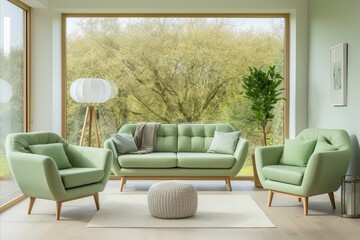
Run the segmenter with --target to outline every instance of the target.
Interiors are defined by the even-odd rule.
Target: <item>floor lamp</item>
[[[91,138],[92,126],[94,126],[94,129],[97,147],[100,147],[96,111],[94,104],[99,103],[104,103],[115,97],[117,93],[117,89],[115,84],[111,81],[97,78],[81,78],[74,81],[71,85],[70,90],[70,94],[72,98],[75,102],[84,103],[90,104],[87,106],[79,145],[81,146],[84,140],[87,122],[89,122],[88,133],[88,146],[92,145],[91,144]]]

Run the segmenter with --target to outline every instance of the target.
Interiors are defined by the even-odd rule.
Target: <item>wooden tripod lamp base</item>
[[[82,131],[79,145],[82,146],[83,144],[84,139],[85,135],[87,122],[89,122],[88,133],[88,146],[91,146],[91,139],[92,129],[92,125],[94,125],[94,130],[95,134],[96,142],[97,147],[100,147],[98,130],[97,123],[96,111],[95,106],[87,106]]]
[[[98,78],[81,78],[76,80],[71,84],[70,89],[70,94],[72,98],[75,102],[91,104],[87,106],[87,107],[84,121],[79,146],[83,145],[87,122],[89,122],[88,131],[88,146],[91,146],[92,128],[94,124],[94,129],[97,147],[100,147],[98,130],[96,113],[95,106],[90,105],[96,103],[104,103],[108,101],[116,96],[118,91],[117,86],[111,81]]]

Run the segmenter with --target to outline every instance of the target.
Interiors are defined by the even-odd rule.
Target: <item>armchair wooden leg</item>
[[[95,203],[97,210],[101,209],[100,208],[99,201],[99,193],[96,193],[93,195]]]
[[[298,198],[298,201],[301,202],[301,198]]]
[[[269,190],[268,195],[268,207],[271,207],[273,197],[274,193],[273,191]]]
[[[329,193],[328,194],[329,198],[333,209],[336,209],[335,201],[334,194],[333,192]]]
[[[304,214],[304,215],[308,215],[308,197],[302,197],[303,202]]]
[[[227,189],[230,191],[232,191],[231,180],[230,182],[230,177],[225,177],[225,181],[227,186]]]
[[[29,206],[28,210],[28,214],[31,214],[32,209],[35,201],[36,199],[37,198],[30,197]]]
[[[124,191],[123,190],[123,188],[126,182],[126,177],[121,177],[120,184],[120,192]]]
[[[62,204],[62,202],[60,201],[56,201],[56,220],[59,220],[60,219],[60,215]]]

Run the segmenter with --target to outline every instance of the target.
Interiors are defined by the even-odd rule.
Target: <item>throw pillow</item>
[[[233,154],[235,151],[239,137],[240,137],[240,132],[225,132],[215,131],[214,137],[210,146],[207,152],[212,153],[216,153]]]
[[[115,145],[118,154],[123,154],[132,152],[136,152],[138,150],[136,145],[134,139],[133,135],[130,133],[117,133],[112,135],[112,139]]]
[[[322,135],[319,135],[317,141],[314,151],[314,153],[330,151],[334,151],[337,149],[330,143],[331,142]]]
[[[287,139],[286,141],[285,139],[284,152],[282,157],[280,160],[280,164],[287,165],[298,166],[302,166],[302,167],[306,166],[309,159],[311,155],[312,154],[317,140],[316,139],[304,141],[298,139],[292,140]]]
[[[51,144],[44,144],[30,145],[29,148],[32,153],[42,155],[48,156],[54,160],[58,168],[58,169],[62,169],[71,168],[72,167],[68,159],[64,150],[63,145],[62,143],[53,143]]]

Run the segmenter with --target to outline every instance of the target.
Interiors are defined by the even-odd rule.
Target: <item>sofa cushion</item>
[[[178,125],[172,124],[161,124],[158,129],[157,134],[155,149],[155,152],[173,152],[173,153],[177,152],[178,131],[177,126]]]
[[[227,154],[207,153],[177,153],[178,163],[178,167],[183,168],[190,168],[207,169],[211,168],[228,169],[232,168],[235,162],[235,157],[232,155]]]
[[[306,167],[293,166],[281,165],[270,165],[262,168],[262,170],[264,177],[273,181],[281,182],[300,186],[302,182],[304,174]]]
[[[236,146],[240,136],[240,132],[225,132],[215,131],[214,137],[210,146],[207,152],[214,153],[233,154],[236,148]]]
[[[132,152],[136,152],[138,150],[133,136],[131,133],[115,133],[117,134],[113,134],[111,139],[113,141],[118,154],[118,155]]]
[[[316,139],[321,135],[337,150],[344,150],[348,151],[349,149],[349,137],[348,133],[344,130],[338,129],[325,129],[309,128],[304,130],[295,138],[303,140]]]
[[[103,169],[95,168],[67,168],[69,169],[65,169],[59,170],[59,173],[63,182],[65,188],[70,188],[77,187],[89,184],[100,182],[103,178],[105,174],[104,170]]]
[[[48,144],[42,144],[30,145],[29,148],[32,153],[42,155],[48,156],[54,160],[59,170],[60,169],[65,169],[70,168],[72,167],[70,163],[64,150],[63,145],[62,143],[50,143]]]
[[[280,164],[286,165],[297,166],[306,166],[309,159],[311,155],[312,154],[317,140],[316,139],[303,141],[299,139],[295,139],[293,140],[287,139],[286,141],[285,139],[284,152],[282,157],[280,160]]]
[[[177,166],[177,164],[176,153],[154,152],[150,153],[144,154],[131,154],[121,155],[118,157],[118,161],[121,167],[126,168],[173,168]]]
[[[330,151],[334,151],[337,149],[330,143],[331,142],[322,135],[319,135],[317,141],[315,148],[313,153],[324,152]]]
[[[155,147],[154,152],[171,152],[175,153],[177,150],[178,133],[178,129],[176,124],[161,124],[158,129],[157,132],[156,143]],[[120,128],[119,133],[132,133],[133,136],[135,133],[136,128],[136,124],[125,124]]]
[[[201,152],[205,153],[209,148],[212,142],[214,135],[215,131],[228,132],[233,132],[234,130],[230,125],[226,124],[178,124],[178,152]]]

